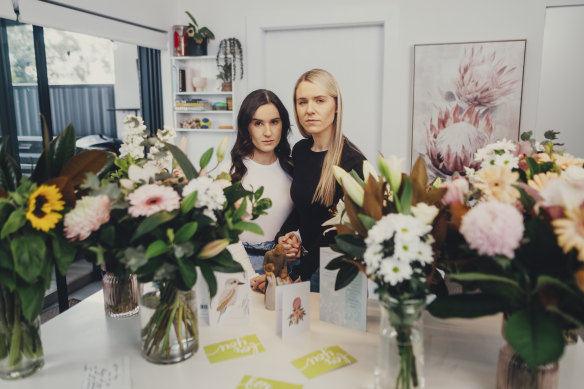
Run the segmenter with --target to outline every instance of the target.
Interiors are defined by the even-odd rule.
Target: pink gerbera
[[[169,187],[152,184],[139,187],[127,197],[131,205],[128,210],[129,214],[134,217],[145,216],[149,216],[160,211],[167,211],[169,212],[179,208],[180,202],[180,196],[176,191]]]
[[[97,196],[86,196],[76,202],[75,208],[65,215],[64,222],[64,231],[67,239],[81,241],[87,239],[91,233],[98,230],[100,226],[108,222],[110,218],[111,203],[107,195],[99,195]]]
[[[503,255],[509,258],[514,258],[514,251],[520,244],[524,230],[523,218],[521,214],[513,205],[495,201],[487,201],[479,204],[466,213],[462,220],[460,231],[468,243],[470,247],[477,250],[479,254],[488,256]]]

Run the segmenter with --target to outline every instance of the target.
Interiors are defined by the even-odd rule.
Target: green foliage
[[[193,38],[197,43],[200,43],[206,38],[211,40],[215,38],[213,32],[206,27],[198,27],[198,23],[191,13],[187,11],[185,11],[191,21],[187,29],[187,33],[189,37]]]
[[[237,78],[238,74],[240,79],[242,79],[244,74],[243,63],[243,54],[241,42],[236,37],[230,37],[222,40],[219,44],[218,53],[217,51],[216,60],[217,66],[220,72],[217,78],[225,82],[230,82]]]

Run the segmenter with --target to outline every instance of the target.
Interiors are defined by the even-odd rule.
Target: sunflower
[[[482,181],[474,185],[486,194],[487,199],[492,200],[496,200],[501,202],[510,204],[515,202],[520,196],[520,192],[513,186],[519,177],[518,173],[514,172],[503,166],[490,166],[479,171],[478,175]]]
[[[65,202],[61,200],[62,196],[56,185],[41,185],[38,189],[33,192],[29,198],[29,204],[26,218],[30,221],[33,228],[47,232],[51,229],[53,229],[62,217],[60,213],[53,211],[60,211],[64,209]]]
[[[566,218],[557,219],[552,222],[554,230],[558,237],[558,243],[565,253],[567,253],[574,248],[578,253],[578,259],[584,262],[584,209],[577,208],[566,212]]]

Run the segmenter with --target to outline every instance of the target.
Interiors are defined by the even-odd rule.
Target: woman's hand
[[[288,262],[292,262],[301,257],[301,245],[298,238],[294,232],[290,232],[278,238],[278,243],[284,245],[284,251],[286,255]]]
[[[266,281],[266,276],[264,275],[258,275],[260,276],[253,277],[250,281],[250,285],[252,289],[252,290],[262,292],[260,293],[265,293]]]

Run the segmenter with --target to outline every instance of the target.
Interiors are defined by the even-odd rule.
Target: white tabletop
[[[263,309],[263,295],[252,293],[252,317],[250,325],[237,327],[200,327],[200,350],[188,360],[172,365],[157,365],[148,362],[141,357],[139,350],[139,322],[137,317],[125,319],[113,319],[105,317],[102,292],[98,292],[42,326],[41,333],[45,355],[45,366],[34,375],[18,381],[0,381],[0,388],[69,389],[80,389],[84,364],[114,357],[128,356],[130,360],[130,373],[134,389],[151,388],[169,389],[173,388],[236,388],[244,375],[258,376],[302,385],[306,388],[373,388],[373,371],[377,354],[379,319],[379,309],[376,301],[369,300],[367,333],[347,329],[318,320],[319,297],[316,293],[311,295],[311,331],[285,343],[275,335],[275,312]],[[438,320],[425,313],[424,322],[426,388],[494,389],[495,385],[498,351],[503,342],[500,332],[501,316],[494,316],[471,320]],[[309,380],[291,365],[291,361],[323,347],[337,345],[357,359],[356,363]],[[266,349],[263,353],[210,364],[203,350],[203,346],[249,334],[256,334]],[[582,388],[584,380],[584,346],[581,340],[578,344],[569,346],[560,362],[560,389]]]

